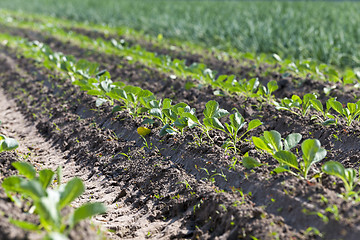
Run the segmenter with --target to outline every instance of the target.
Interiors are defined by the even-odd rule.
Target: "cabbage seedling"
[[[277,152],[283,150],[288,151],[294,147],[300,142],[302,138],[301,134],[297,133],[293,133],[288,135],[284,141],[282,141],[281,134],[275,130],[270,130],[272,131],[265,131],[262,137],[252,137],[253,142],[256,147],[265,151],[272,155],[273,155]]]
[[[299,171],[302,176],[307,180],[308,173],[312,165],[324,159],[327,153],[325,149],[321,148],[320,140],[314,139],[307,139],[302,143],[301,147],[303,155],[302,156],[303,161],[299,164],[296,156],[292,152],[284,150],[280,150],[273,155],[276,160],[281,164],[294,168]],[[293,172],[287,169],[280,165],[275,171],[277,172],[286,171]]]
[[[329,99],[328,101],[330,106],[343,117],[346,119],[348,127],[349,126],[350,126],[353,121],[360,115],[360,99],[358,102],[354,103],[347,103],[347,108],[344,108],[340,102],[333,99]]]
[[[12,139],[14,138],[9,138],[3,135],[0,135],[0,152],[9,151],[16,149],[19,145],[17,141],[18,140]]]
[[[228,91],[232,89],[233,90],[237,90],[235,86],[234,88],[235,83],[237,80],[235,79],[235,75],[220,75],[216,80],[212,81],[211,85],[212,84],[215,87],[217,87],[223,90]]]
[[[129,111],[130,115],[134,116],[134,117],[141,113],[141,108],[140,106],[142,97],[143,98],[152,98],[154,101],[155,97],[154,98],[153,93],[147,90],[144,90],[139,87],[131,86],[125,86],[123,89],[119,88],[115,88],[113,89],[108,93],[106,95],[121,102],[123,102],[123,106],[116,106],[113,108],[113,112],[121,111],[122,109],[126,109]]]
[[[333,119],[335,118],[331,113],[330,115],[329,111],[331,107],[332,106],[328,103],[331,101],[328,100],[326,104],[326,109],[324,109],[323,105],[320,100],[316,99],[311,99],[311,106],[321,114],[321,116],[317,115],[312,116],[312,119],[318,119],[320,120],[322,125],[326,126],[332,124],[336,124],[336,121]]]
[[[276,81],[275,80],[271,80],[273,81],[268,82],[266,87],[264,86],[260,86],[258,92],[258,93],[260,96],[264,96],[267,100],[268,103],[270,103],[272,99],[273,98],[272,93],[278,89],[278,85]]]
[[[247,80],[237,81],[235,85],[238,89],[237,93],[238,92],[247,98],[249,97],[253,97],[257,95],[256,92],[260,84],[258,78],[253,78],[249,80]]]
[[[356,174],[357,176],[356,170],[352,168],[345,168],[341,163],[334,161],[327,161],[322,167],[323,172],[327,174],[332,175],[342,180],[346,191],[345,196],[349,196],[355,193],[353,190],[355,187],[357,183]]]
[[[3,135],[0,135],[0,153],[6,151],[10,151],[16,149],[19,145],[17,141],[18,140],[12,139],[14,138],[9,138]],[[1,126],[1,122],[0,120],[0,124]]]
[[[73,84],[79,86],[82,91],[86,91],[88,95],[96,96],[97,98],[96,102],[96,106],[99,107],[104,103],[110,100],[110,104],[113,105],[115,99],[108,95],[115,88],[119,88],[124,86],[125,84],[121,82],[113,82],[111,79],[110,73],[106,71],[103,71],[96,74],[96,77],[90,78],[81,78],[77,80],[73,81]]]
[[[250,169],[261,166],[262,164],[260,162],[253,158],[248,156],[244,156],[242,160],[242,163],[245,168]]]
[[[177,104],[173,106],[171,106],[171,100],[169,99],[167,108],[166,109],[164,105],[164,109],[162,110],[164,117],[168,123],[164,125],[160,132],[160,136],[163,136],[169,133],[170,134],[174,134],[180,131],[181,135],[183,135],[184,129],[187,127],[193,127],[197,124],[188,117],[184,115],[186,115],[185,113],[195,116],[196,112],[197,111],[193,108],[182,102]],[[166,98],[164,101],[165,102]]]
[[[68,239],[67,236],[73,227],[80,221],[98,214],[103,214],[106,210],[102,203],[87,203],[81,206],[69,215],[63,217],[61,210],[82,194],[85,189],[82,181],[78,178],[73,178],[65,184],[61,184],[61,168],[58,168],[56,173],[48,169],[41,170],[37,176],[35,169],[31,164],[24,162],[16,162],[12,164],[19,172],[22,176],[12,176],[4,179],[2,186],[7,194],[12,200],[16,200],[16,196],[11,196],[12,192],[20,194],[26,199],[30,199],[33,204],[34,213],[38,215],[40,220],[40,225],[24,221],[10,220],[13,224],[26,230],[31,230],[35,231],[44,230],[46,233],[45,239]],[[49,188],[55,177],[57,176],[58,185],[53,188]]]
[[[162,101],[160,100],[156,100],[154,96],[152,94],[151,97],[149,97],[141,98],[140,101],[143,106],[140,110],[142,112],[148,112],[149,114],[148,118],[153,117],[160,120],[161,121],[163,125],[169,123],[169,117],[168,119],[164,112],[165,110],[170,108],[171,106],[171,99],[166,98]]]
[[[182,114],[186,112],[188,112],[192,114],[195,114],[196,110],[193,108],[192,108],[185,103],[181,102],[173,106],[171,104],[171,100],[169,99],[170,100],[169,104],[166,104],[169,106],[164,106],[163,108],[163,112],[166,117],[168,121],[168,122],[173,123],[181,117],[183,117]],[[166,100],[165,98],[164,102]]]
[[[253,142],[256,147],[265,151],[272,155],[281,165],[274,170],[277,173],[287,171],[297,175],[297,174],[291,171],[288,167],[292,167],[299,171],[302,176],[306,179],[309,171],[312,165],[320,161],[325,158],[326,154],[326,150],[322,148],[319,140],[315,139],[308,139],[303,142],[301,146],[302,151],[303,155],[302,157],[303,161],[299,164],[298,159],[293,153],[289,151],[289,150],[297,145],[301,140],[302,136],[297,133],[293,133],[289,135],[284,141],[282,141],[280,133],[274,130],[270,131],[265,131],[263,136],[259,137],[252,137]]]
[[[185,117],[189,118],[193,123],[194,121],[194,126],[196,126],[201,129],[202,133],[203,134],[199,137],[201,142],[204,134],[212,141],[213,141],[209,134],[210,129],[211,130],[216,130],[214,129],[225,131],[225,129],[223,125],[220,121],[219,119],[229,114],[227,110],[219,108],[219,106],[218,102],[212,100],[208,102],[207,101],[205,110],[203,112],[204,117],[203,122],[204,123],[200,123],[200,122],[196,116],[195,113],[188,112],[184,112],[181,117]]]
[[[236,80],[234,75],[221,75],[214,81],[210,82],[210,84],[223,90],[227,92],[234,92],[240,95],[243,95],[245,98],[257,96],[256,92],[258,88],[260,83],[258,79],[259,78],[253,78],[249,80]]]
[[[293,110],[296,109],[300,110],[302,116],[306,116],[312,104],[311,100],[316,99],[316,95],[312,93],[309,93],[305,95],[304,96],[302,100],[299,96],[295,95],[292,96],[291,99],[285,98],[281,100],[281,103],[277,103],[275,104],[277,109],[282,110],[286,110],[291,112],[297,115],[301,115],[295,111]]]
[[[254,129],[262,124],[260,120],[256,119],[253,120],[249,122],[247,130],[239,137],[238,138],[238,134],[239,130],[243,128],[246,123],[243,117],[238,111],[235,107],[235,113],[230,115],[229,120],[230,118],[230,123],[225,123],[225,124],[227,131],[223,130],[229,137],[223,145],[224,149],[233,149],[235,154],[237,150],[236,144],[243,138],[241,137],[245,136],[250,130]]]

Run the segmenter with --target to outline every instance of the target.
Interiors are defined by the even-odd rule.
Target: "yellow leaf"
[[[151,131],[151,130],[145,127],[139,127],[137,130],[137,131],[139,135],[144,136],[148,135]]]

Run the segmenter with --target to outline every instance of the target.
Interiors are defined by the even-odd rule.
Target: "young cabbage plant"
[[[60,52],[54,52],[47,46],[42,43],[35,41],[30,44],[35,47],[47,57],[44,63],[46,67],[51,69],[52,67],[50,63],[54,64],[58,68],[66,72],[71,78],[73,84],[81,87],[81,90],[86,91],[90,95],[97,96],[96,105],[99,108],[104,102],[110,101],[110,104],[113,105],[113,99],[107,95],[111,90],[117,86],[122,88],[124,84],[119,82],[113,83],[111,79],[110,73],[105,70],[98,72],[99,64],[90,62],[82,59],[76,62],[75,58],[72,56],[67,56]]]
[[[110,101],[111,106],[112,105],[114,104],[114,100],[109,94],[113,89],[122,87],[126,84],[119,82],[112,82],[110,74],[106,71],[104,72],[98,73],[102,75],[97,75],[96,78],[87,78],[79,79],[74,81],[73,84],[79,86],[82,91],[86,91],[88,95],[96,96],[97,98],[96,102],[96,106],[99,107],[104,103],[108,101]]]
[[[234,75],[220,75],[217,79],[211,82],[210,84],[221,89],[222,90],[226,92],[232,93],[236,93],[245,97],[245,98],[258,96],[257,95],[256,90],[257,92],[260,83],[258,79],[259,78],[253,78],[249,80],[244,79],[242,80],[236,80]]]
[[[237,88],[236,90],[235,84],[237,80],[235,79],[235,75],[220,75],[216,80],[212,82],[212,85],[221,89],[228,92],[232,92],[230,91],[236,92]]]
[[[284,110],[289,111],[294,114],[299,115],[301,115],[294,109],[300,109],[302,100],[296,95],[294,95],[290,98],[292,99],[286,98],[281,99],[281,102],[275,102],[276,109],[279,110]]]
[[[320,120],[321,124],[325,126],[331,125],[332,124],[336,124],[336,122],[335,117],[331,114],[329,112],[331,105],[329,104],[329,100],[326,104],[326,108],[324,109],[323,105],[320,100],[316,99],[311,99],[311,106],[320,114],[314,115],[310,118]]]
[[[358,102],[354,103],[347,103],[347,106],[348,107],[344,108],[341,102],[337,101],[334,99],[329,99],[328,101],[330,106],[344,118],[345,118],[348,126],[350,126],[353,121],[360,116],[360,99]]]
[[[159,135],[161,137],[167,135],[167,134],[174,135],[178,133],[178,131],[173,124],[170,124],[168,123],[164,125],[161,129]]]
[[[302,100],[299,96],[295,95],[292,96],[291,99],[286,98],[282,99],[280,103],[276,103],[276,108],[280,110],[286,110],[298,115],[306,116],[312,104],[311,100],[312,100],[317,98],[315,94],[311,93],[304,95],[303,99]],[[299,113],[295,111],[295,109],[300,110],[300,115]]]
[[[243,79],[245,80],[236,81],[235,87],[239,90],[236,92],[238,92],[246,98],[256,97],[257,95],[257,91],[260,84],[258,78],[253,78],[249,80]]]
[[[272,82],[268,84],[268,88],[264,87],[259,89],[260,82],[259,82],[258,78],[253,78],[249,80],[236,80],[234,75],[221,75],[215,80],[208,82],[213,86],[222,90],[217,92],[238,93],[236,94],[241,95],[246,98],[251,97],[258,97],[260,92],[267,98],[271,98],[271,93],[277,89],[277,85],[275,81],[270,81]]]
[[[96,103],[96,107],[99,107],[104,103],[109,101],[111,106],[112,105],[114,104],[114,99],[110,98],[107,94],[107,93],[111,92],[112,89],[116,87],[121,87],[125,84],[119,82],[115,83],[114,84],[110,78],[110,75],[103,75],[98,79],[98,83],[94,83],[97,89],[94,89],[87,91],[88,96],[89,95],[96,96],[97,98]]]
[[[43,53],[47,57],[44,61],[44,66],[50,69],[52,69],[51,63],[55,65],[58,68],[66,72],[74,82],[76,78],[77,79],[89,79],[95,76],[99,68],[99,64],[94,62],[90,62],[86,60],[82,59],[76,62],[76,59],[72,56],[67,56],[60,52],[53,52],[50,47],[38,41],[34,41],[29,43],[29,45],[39,52]]]
[[[189,118],[183,115],[186,113],[188,114],[195,115],[196,113],[196,109],[194,108],[190,108],[190,106],[184,106],[186,107],[181,107],[177,108],[177,113],[179,116],[180,117],[175,120],[174,125],[175,127],[180,130],[182,136],[183,134],[184,128],[188,127],[191,128],[195,127],[196,125],[196,123]]]
[[[141,98],[140,101],[143,107],[141,107],[140,112],[144,113],[147,112],[150,114],[147,117],[146,115],[143,117],[153,118],[157,119],[161,121],[162,125],[169,123],[169,120],[164,113],[164,109],[169,109],[171,106],[171,100],[167,98],[166,97],[163,101],[155,99],[155,96],[151,95],[151,97]]]
[[[207,101],[205,110],[203,112],[204,117],[203,122],[202,124],[194,113],[188,112],[183,112],[182,117],[185,117],[192,121],[192,126],[195,126],[199,128],[202,132],[202,133],[199,139],[202,143],[204,135],[206,135],[213,143],[213,141],[209,134],[210,131],[215,129],[225,131],[225,129],[223,125],[220,121],[219,119],[223,117],[228,115],[229,113],[227,110],[219,108],[219,106],[218,102],[212,100],[208,102]]]
[[[9,138],[3,135],[0,135],[0,153],[6,151],[10,151],[16,149],[19,145],[17,141],[18,140],[12,139],[14,138]]]
[[[19,172],[21,176],[12,176],[4,179],[2,186],[9,197],[16,202],[21,202],[12,193],[20,194],[25,199],[29,199],[33,205],[31,211],[38,215],[41,224],[35,224],[25,221],[20,221],[10,218],[10,222],[17,226],[26,230],[39,231],[43,230],[47,233],[44,239],[68,239],[68,235],[73,227],[80,221],[91,217],[95,215],[105,213],[106,209],[102,203],[87,203],[81,206],[67,216],[63,216],[62,209],[70,204],[84,192],[84,186],[82,182],[79,178],[73,178],[65,184],[61,184],[61,168],[59,167],[55,174],[52,170],[46,169],[39,171],[38,177],[34,167],[30,164],[25,162],[14,162],[13,165]],[[57,186],[50,188],[51,184],[54,182],[55,176],[57,179]]]
[[[174,134],[180,132],[182,136],[184,132],[184,128],[188,127],[192,128],[197,124],[191,120],[192,119],[186,116],[188,115],[195,116],[196,112],[197,111],[193,108],[189,108],[191,107],[184,103],[179,103],[175,105],[163,110],[164,114],[167,118],[169,122],[162,128],[160,132],[160,136],[162,136],[168,134]]]
[[[83,78],[88,79],[95,76],[96,77],[98,77],[107,72],[106,70],[100,71],[99,70],[99,64],[95,62],[90,62],[86,60],[82,59],[80,59],[80,60],[75,63],[77,64],[69,64],[70,66],[65,68],[70,72],[73,72],[76,79],[79,78]],[[61,69],[65,70],[64,68]],[[80,77],[77,76],[80,75]]]
[[[175,105],[171,105],[171,100],[167,106],[163,108],[163,113],[165,116],[168,122],[172,124],[173,123],[180,117],[182,117],[182,113],[185,112],[189,112],[193,114],[195,114],[195,110],[194,108],[190,108],[186,103],[181,102]]]
[[[16,139],[6,137],[5,135],[1,135],[0,133],[0,153],[6,151],[10,151],[16,149],[19,145],[19,144]],[[1,126],[1,122],[0,120],[0,124]]]
[[[255,119],[250,121],[248,125],[247,130],[240,136],[238,136],[238,132],[243,128],[246,123],[243,117],[238,111],[235,107],[235,113],[230,115],[229,120],[230,118],[230,123],[225,123],[225,124],[227,131],[225,129],[219,129],[225,132],[228,136],[229,137],[225,142],[222,147],[223,147],[227,150],[232,149],[236,155],[237,149],[236,144],[251,130],[256,128],[262,124],[261,120]]]
[[[329,175],[331,175],[341,179],[343,182],[345,189],[345,197],[349,197],[353,195],[358,194],[357,193],[353,191],[357,183],[356,174],[357,176],[356,170],[352,168],[345,168],[341,163],[334,161],[327,161],[322,167],[323,172]]]
[[[278,85],[276,81],[274,80],[267,82],[267,86],[260,86],[258,91],[258,95],[261,96],[266,99],[268,103],[272,102],[274,96],[271,94],[278,89]]]
[[[297,133],[293,133],[288,135],[284,141],[283,139],[282,141],[281,134],[275,130],[270,130],[272,131],[265,131],[261,137],[252,137],[252,140],[256,148],[263,150],[267,152],[272,155],[273,155],[277,152],[283,150],[288,151],[294,147],[300,142],[302,138],[301,134]]]
[[[141,107],[141,99],[146,98],[148,102],[149,100],[150,99],[155,100],[153,93],[148,90],[144,90],[139,87],[133,86],[126,86],[123,88],[114,88],[108,93],[106,95],[123,103],[123,105],[121,106],[116,106],[113,108],[113,112],[122,111],[120,110],[126,109],[130,114],[131,115],[135,117],[141,114],[141,110],[143,110]]]
[[[284,150],[277,151],[273,156],[281,165],[274,170],[276,172],[281,172],[286,171],[296,174],[289,169],[283,166],[287,166],[295,169],[299,171],[302,176],[307,179],[310,168],[311,169],[312,165],[324,159],[327,153],[325,149],[321,148],[320,140],[314,139],[306,139],[301,145],[302,153],[303,153],[302,157],[303,161],[299,163],[296,156],[292,152]]]

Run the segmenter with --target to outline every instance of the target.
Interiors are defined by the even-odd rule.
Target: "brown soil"
[[[28,160],[40,167],[48,167],[53,169],[62,164],[67,178],[80,175],[87,187],[86,193],[76,204],[80,204],[89,200],[104,202],[108,208],[107,214],[94,218],[93,222],[113,231],[103,233],[112,239],[143,239],[147,237],[157,239],[212,239],[216,238],[231,239],[255,237],[259,239],[313,239],[318,237],[307,231],[309,227],[318,229],[325,239],[357,239],[359,234],[359,204],[344,200],[337,195],[343,190],[340,181],[326,175],[309,182],[286,174],[269,174],[276,163],[265,154],[261,154],[248,142],[244,141],[239,146],[241,153],[247,152],[267,165],[248,171],[239,162],[230,171],[229,167],[233,162],[232,157],[241,157],[226,154],[220,146],[225,139],[222,134],[212,133],[216,144],[195,145],[193,133],[187,132],[182,136],[158,138],[159,127],[153,127],[151,135],[147,137],[148,148],[135,132],[142,120],[132,118],[125,112],[113,115],[108,105],[96,110],[93,98],[80,91],[67,80],[48,70],[40,67],[33,61],[22,57],[9,49],[1,48],[0,63],[0,85],[4,93],[0,93],[2,130],[9,136],[17,138],[22,146],[18,151],[1,155],[2,177],[15,173],[9,164],[29,154]],[[85,50],[30,31],[20,31],[12,29],[13,33],[49,43],[55,50],[73,54],[75,57],[100,60],[113,76],[112,69],[122,79],[127,79],[136,85],[153,89],[157,96],[176,97],[175,102],[185,101],[201,112],[207,100],[214,99],[225,109],[239,108],[246,119],[260,118],[264,125],[246,137],[258,136],[265,130],[278,130],[283,136],[298,131],[305,138],[317,138],[328,151],[327,160],[338,160],[348,167],[359,167],[358,147],[356,140],[360,133],[358,121],[350,128],[343,125],[324,127],[307,118],[298,117],[288,112],[278,112],[273,106],[264,104],[261,109],[253,105],[257,102],[236,97],[213,97],[211,87],[185,90],[183,81],[165,80],[167,75],[151,75],[159,73],[155,70],[145,78],[138,69],[147,69],[139,64],[130,64],[124,69],[119,69],[114,62],[121,61],[121,65],[126,65],[125,60],[115,56],[109,56]],[[6,214],[0,218],[0,233],[8,239],[36,238],[10,226]],[[321,88],[327,84],[306,81],[297,88],[284,87],[284,92],[301,94],[306,89]],[[23,220],[25,214],[6,199],[3,192],[0,199],[0,210],[12,209],[11,213]],[[76,230],[90,239],[95,239],[94,230],[85,223]],[[335,205],[340,209],[337,215],[324,209]],[[223,173],[226,178],[220,176],[208,177],[204,168],[210,173]],[[344,99],[350,99],[352,95],[343,91]],[[326,216],[330,221],[322,221],[320,214]]]

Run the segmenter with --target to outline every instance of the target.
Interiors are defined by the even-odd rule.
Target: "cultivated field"
[[[358,239],[360,219],[360,201],[358,181],[360,125],[358,119],[360,114],[358,56],[358,14],[349,19],[341,10],[346,8],[356,13],[357,3],[332,3],[329,11],[319,11],[326,3],[284,3],[206,2],[172,2],[152,1],[160,6],[152,9],[146,3],[126,1],[97,5],[89,0],[67,5],[68,1],[57,2],[52,9],[41,0],[32,5],[26,2],[21,5],[27,13],[0,9],[0,158],[2,187],[0,191],[0,239],[284,239]],[[233,22],[221,15],[214,21],[215,8],[234,16]],[[175,16],[183,12],[182,21],[175,23],[170,14],[171,10]],[[116,16],[113,11],[121,5],[127,14]],[[8,1],[3,1],[0,7],[12,8]],[[50,13],[65,19],[37,14]],[[332,20],[334,25],[326,26]]]

